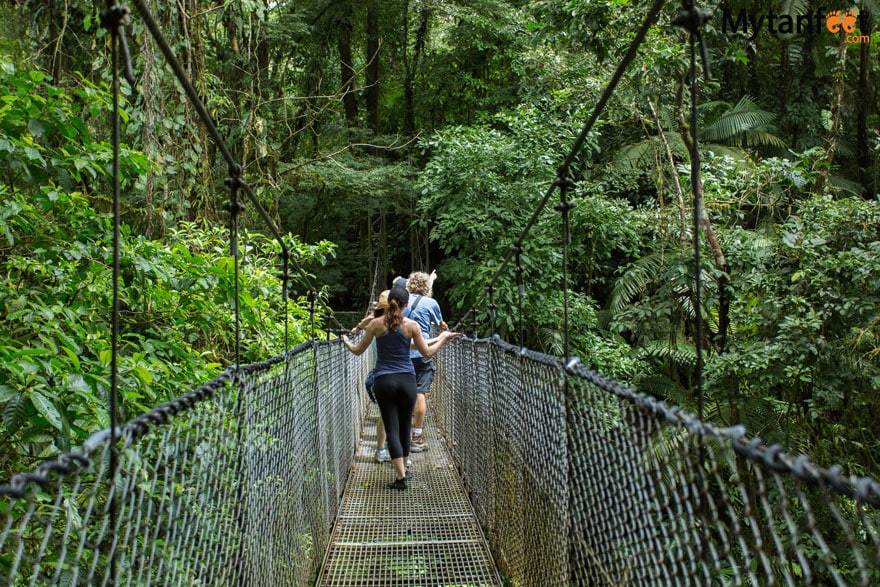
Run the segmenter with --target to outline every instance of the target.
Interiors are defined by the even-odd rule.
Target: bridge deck
[[[437,432],[429,417],[424,431],[431,447],[428,451],[412,455],[412,477],[407,491],[399,492],[385,487],[395,477],[391,463],[379,464],[374,460],[377,407],[371,405],[322,568],[316,586],[328,586],[487,587],[501,584],[478,522],[447,450],[437,438]]]

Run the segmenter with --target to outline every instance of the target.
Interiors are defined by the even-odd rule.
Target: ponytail
[[[384,324],[389,331],[396,331],[402,322],[403,318],[402,307],[397,299],[389,299],[388,304],[388,308],[384,316]]]

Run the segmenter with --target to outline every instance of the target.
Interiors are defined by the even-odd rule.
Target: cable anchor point
[[[699,42],[701,59],[703,66],[705,78],[708,80],[712,79],[709,59],[708,54],[702,33],[702,29],[707,22],[713,18],[712,14],[701,9],[694,4],[687,7],[683,8],[672,22],[673,25],[689,32]]]

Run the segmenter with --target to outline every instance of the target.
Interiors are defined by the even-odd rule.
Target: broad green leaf
[[[19,393],[15,389],[8,385],[0,385],[0,403],[6,403],[14,398],[18,397]]]
[[[37,391],[32,391],[29,396],[34,406],[40,414],[42,414],[51,425],[59,431],[63,429],[63,422],[62,417],[56,406],[47,398],[41,393]]]
[[[27,419],[27,402],[23,395],[19,395],[10,399],[3,410],[3,420],[9,433],[13,434],[18,431]]]
[[[133,371],[135,375],[141,382],[145,384],[149,384],[153,382],[153,376],[149,370],[140,366],[136,366],[138,367],[134,367]]]
[[[82,375],[78,374],[69,374],[65,376],[66,382],[66,387],[71,390],[78,391],[89,391],[92,389],[89,385],[85,380]]]

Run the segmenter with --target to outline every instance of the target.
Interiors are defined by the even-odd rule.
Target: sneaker
[[[376,449],[376,455],[375,457],[377,462],[380,463],[390,462],[391,460],[390,454],[387,448]]]
[[[411,443],[410,452],[415,453],[419,453],[428,450],[428,445],[424,438],[423,434],[418,435],[413,435]]]
[[[387,486],[389,489],[393,489],[402,491],[407,489],[407,481],[406,477],[401,479],[397,479],[393,482],[388,484]]]
[[[405,465],[407,469],[411,467],[412,465],[412,461],[409,459],[408,458]]]

